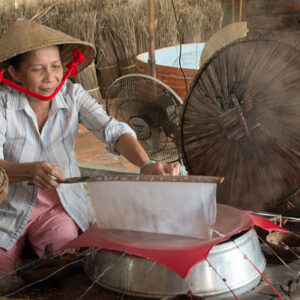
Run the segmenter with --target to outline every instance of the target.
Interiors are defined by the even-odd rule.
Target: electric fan
[[[153,77],[141,74],[129,74],[121,77],[114,81],[107,92],[106,101],[106,110],[108,114],[118,120],[129,124],[136,133],[138,140],[150,158],[154,160],[170,162],[178,161],[181,157],[179,131],[179,125],[181,117],[182,107],[182,101],[178,95],[169,87],[159,80]]]

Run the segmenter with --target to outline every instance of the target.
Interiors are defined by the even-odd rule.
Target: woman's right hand
[[[62,182],[65,180],[64,176],[60,170],[57,166],[51,163],[46,161],[41,161],[43,162],[39,162],[35,163],[35,165],[32,178],[33,184],[40,188],[45,189],[59,188],[60,182]]]

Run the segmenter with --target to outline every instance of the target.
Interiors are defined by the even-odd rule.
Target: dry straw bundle
[[[178,12],[179,30],[181,34],[183,44],[184,43],[196,43],[203,42],[207,41],[210,36],[221,28],[222,23],[223,19],[223,13],[221,1],[203,0],[187,0],[184,2],[179,1],[178,6]]]
[[[122,72],[126,70],[127,67],[133,65],[133,68],[127,68],[130,70],[135,71],[135,61],[131,62],[133,56],[135,60],[136,50],[135,35],[133,34],[134,30],[134,25],[133,20],[129,21],[133,14],[127,6],[127,1],[108,1],[98,14],[96,42],[96,48],[98,53],[96,66],[97,68],[98,80],[101,90],[102,95],[105,97],[106,93],[110,86],[121,74],[120,69],[124,68]],[[132,15],[128,16],[128,11]]]
[[[155,33],[155,44],[156,50],[163,47],[172,46],[178,44],[178,32],[176,27],[176,23],[172,6],[172,2],[169,0],[158,0],[154,1]],[[144,52],[148,51],[149,45],[149,34],[148,27],[149,29],[148,16],[148,5],[147,1],[141,1],[139,6],[135,6],[135,33],[136,37],[137,47],[138,54]],[[180,0],[180,4],[184,2]]]
[[[155,5],[155,35],[156,39],[155,40],[156,48],[160,48],[169,46],[173,46],[179,44],[178,33],[175,16],[173,11],[172,2],[167,0],[158,0]],[[177,17],[185,6],[186,7],[184,1],[175,1],[174,2],[175,9]]]
[[[34,4],[30,1],[25,1],[20,3],[18,9],[15,9],[15,8],[12,2],[7,4],[4,0],[0,5],[0,36],[19,18],[23,18],[30,19],[37,14],[40,9],[41,5],[40,5],[36,5],[35,1]],[[43,2],[41,1],[40,0],[40,4]]]
[[[97,30],[96,43],[96,47],[98,55],[97,63],[96,67],[97,69],[98,81],[100,88],[102,96],[105,97],[108,90],[110,86],[120,75],[119,69],[118,60],[114,46],[113,41],[113,36],[111,27],[108,26],[104,18],[98,22]]]
[[[109,19],[109,25],[112,29],[113,43],[119,63],[120,73],[122,75],[135,72],[135,59],[137,52],[136,46],[135,23],[135,14],[134,3],[132,2],[127,3],[126,1],[114,1],[109,4],[107,8],[110,12]]]
[[[154,2],[155,6],[155,45],[157,49],[164,47],[178,45],[180,41],[179,36],[180,34],[182,43],[194,43],[205,42],[210,36],[221,28],[223,17],[223,11],[221,2],[214,0],[174,0],[173,2],[178,21],[179,29],[177,26],[174,11],[171,0],[157,0]],[[136,7],[136,41],[137,39],[139,53],[148,50],[148,40],[149,36],[148,31],[148,20],[147,16],[148,12],[147,1],[141,1],[139,6]]]
[[[96,41],[96,45],[98,52],[97,67],[99,83],[103,95],[105,96],[107,90],[113,81],[122,75],[136,72],[136,58],[137,54],[147,51],[149,42],[148,26],[148,10],[147,1],[122,1],[110,1],[102,11],[101,15],[98,19],[98,27]],[[173,17],[170,25],[169,16],[165,16],[165,11],[171,11],[164,8],[171,4],[169,0],[160,0],[155,2],[155,6],[157,15],[156,22],[156,30],[157,28],[156,38],[157,48],[176,44],[177,40],[177,32],[174,26],[175,22]],[[158,21],[163,16],[167,22],[162,22],[163,25],[157,27]]]

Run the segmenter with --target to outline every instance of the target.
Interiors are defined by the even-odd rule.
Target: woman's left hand
[[[170,175],[175,176],[180,175],[182,168],[179,162],[168,164],[164,162],[157,162],[154,164],[150,164],[144,167],[142,174],[143,175]]]

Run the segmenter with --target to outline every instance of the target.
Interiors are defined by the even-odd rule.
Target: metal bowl
[[[182,278],[178,275],[167,268],[152,261],[132,255],[123,254],[117,251],[101,250],[90,256],[85,265],[85,270],[90,279],[96,280],[99,285],[110,290],[135,296],[157,298],[161,298],[180,294],[184,294],[190,289],[194,295],[211,299],[225,299],[233,296],[222,279],[226,279],[226,284],[238,295],[250,290],[256,286],[260,281],[260,275],[243,255],[246,255],[262,273],[267,263],[266,262],[261,250],[255,229],[251,228],[228,241],[213,247],[206,260],[197,264],[186,278]]]

